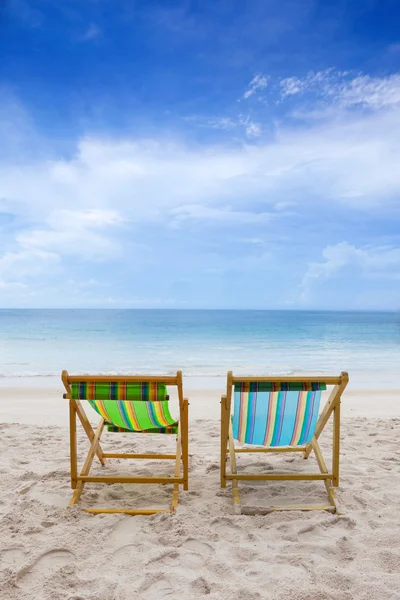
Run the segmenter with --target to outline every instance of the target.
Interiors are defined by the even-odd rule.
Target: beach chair
[[[227,377],[227,394],[221,398],[221,487],[225,489],[227,482],[231,480],[235,514],[264,514],[279,510],[324,510],[332,512],[339,512],[334,490],[339,484],[340,412],[341,396],[349,380],[348,374],[344,372],[336,377],[234,377],[231,371]],[[324,481],[330,504],[271,506],[267,507],[241,506],[238,483],[244,480],[255,481],[288,480]],[[237,469],[237,453],[297,452],[307,459],[313,450],[320,473],[239,473]],[[333,421],[332,458],[332,469],[327,468],[318,440],[332,415]],[[328,386],[334,386],[323,410],[319,413],[321,393]],[[234,410],[231,418],[232,390],[234,390]],[[235,439],[246,447],[235,448]],[[230,472],[227,472],[227,455],[230,459]]]
[[[69,505],[75,505],[79,501],[84,485],[91,482],[111,484],[116,483],[172,484],[173,489],[170,507],[163,509],[134,509],[91,508],[85,510],[90,513],[124,513],[132,515],[148,515],[163,512],[173,512],[178,504],[179,485],[183,485],[184,490],[188,490],[188,400],[183,398],[182,372],[178,371],[176,376],[103,376],[99,375],[71,376],[64,370],[61,375],[66,391],[64,398],[69,398],[71,487],[74,491]],[[177,435],[176,454],[129,454],[107,453],[102,450],[100,439],[105,427],[112,432],[123,433],[173,434]],[[174,476],[152,477],[132,476],[128,477],[107,475],[95,476],[89,474],[95,454],[103,466],[107,459],[122,458],[136,459],[175,460]],[[90,448],[82,468],[78,474],[77,457],[77,440],[76,417],[79,419],[90,443]],[[180,417],[175,421],[170,415],[167,391],[167,386],[177,386]],[[81,401],[87,401],[101,417],[96,430],[93,429],[84,411]]]

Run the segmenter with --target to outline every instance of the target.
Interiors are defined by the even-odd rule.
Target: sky
[[[400,309],[400,6],[397,0],[82,0],[0,0],[0,307],[187,308],[394,310]]]

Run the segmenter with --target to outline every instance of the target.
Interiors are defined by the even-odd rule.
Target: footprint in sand
[[[111,534],[111,538],[114,544],[118,545],[119,547],[131,544],[134,542],[138,532],[138,524],[136,520],[131,517],[125,517],[118,522],[114,527]]]
[[[352,540],[351,536],[346,536],[344,535],[336,541],[335,553],[336,553],[337,560],[344,562],[349,562],[354,560],[357,555],[357,551],[356,546]]]
[[[26,494],[30,499],[38,500],[42,503],[54,507],[63,508],[67,505],[70,495],[70,490],[69,486],[65,485],[59,487],[54,485],[50,490],[46,482],[34,482],[18,490],[18,494]]]
[[[199,578],[195,580],[191,583],[191,587],[199,593],[203,595],[207,595],[211,593],[211,586],[203,577],[199,577]]]
[[[206,559],[213,553],[213,548],[209,544],[193,539],[191,539],[186,541],[180,546],[183,551],[180,555],[180,562],[183,566],[194,569],[197,569],[205,564]]]
[[[201,555],[204,557],[208,557],[213,551],[212,546],[204,542],[193,539],[189,539],[181,544],[181,548],[188,550]]]
[[[192,569],[197,570],[205,564],[206,560],[211,554],[213,551],[212,547],[207,543],[192,539],[186,540],[188,541],[183,542],[179,549],[170,551],[163,554],[157,558],[152,560],[151,563],[160,563],[169,567],[173,567],[187,569]]]
[[[391,551],[392,550],[385,550],[379,551],[376,555],[377,563],[381,565],[382,570],[387,573],[394,574],[398,574],[399,565],[400,561],[400,553]]]
[[[46,579],[53,575],[56,571],[67,565],[72,563],[75,559],[74,555],[69,551],[65,549],[56,549],[45,553],[38,558],[29,566],[21,570],[17,576],[17,586],[23,589],[31,589],[42,585],[43,579]]]
[[[319,523],[312,523],[298,530],[296,534],[303,536],[307,539],[309,536],[317,538],[325,537],[329,537],[330,540],[336,540],[342,537],[345,531],[356,528],[356,521],[348,517],[342,516],[335,516],[330,521],[326,521]]]
[[[167,596],[172,595],[176,592],[166,577],[162,575],[149,575],[142,584],[139,589],[140,598],[147,600],[158,600]]]
[[[26,552],[24,548],[15,546],[16,547],[11,547],[1,552],[0,557],[0,564],[3,568],[12,567],[16,566],[16,564],[24,559]]]
[[[366,508],[368,507],[368,503],[365,499],[360,496],[355,494],[354,497],[355,500],[360,504],[362,508]]]
[[[207,466],[206,471],[208,473],[215,471],[219,471],[220,467],[219,464],[215,463],[214,463]]]
[[[241,528],[236,525],[228,519],[223,518],[219,518],[212,521],[211,525],[211,529],[225,540],[231,541],[235,541],[241,532]]]
[[[301,584],[308,587],[314,583],[313,576],[307,567],[305,557],[292,555],[288,556],[287,554],[275,554],[274,563],[269,576],[276,582],[286,581],[284,582],[289,585],[297,582],[301,587]]]
[[[37,484],[37,482],[33,482],[26,485],[24,485],[17,489],[16,492],[21,495],[24,495],[31,491]]]
[[[140,557],[145,556],[145,548],[143,544],[127,544],[118,548],[113,552],[112,557],[110,564],[110,568],[115,572],[118,572],[127,568],[130,568],[132,564],[136,563],[140,564]]]
[[[49,528],[55,525],[56,523],[53,521],[47,520],[43,520],[45,521],[41,521],[40,525],[45,528]]]

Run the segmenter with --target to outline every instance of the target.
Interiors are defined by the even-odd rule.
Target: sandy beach
[[[79,507],[66,508],[70,496],[67,415],[60,384],[48,384],[46,388],[30,388],[29,383],[0,387],[1,456],[0,539],[0,597],[6,599],[99,600],[158,599],[166,597],[227,599],[233,596],[250,600],[263,598],[305,600],[395,599],[400,597],[400,518],[397,508],[400,491],[400,454],[397,439],[400,428],[400,409],[396,407],[397,390],[374,391],[350,390],[343,398],[341,484],[337,494],[343,517],[322,512],[275,513],[264,516],[234,516],[231,489],[221,490],[219,486],[219,400],[221,389],[213,389],[211,381],[200,391],[197,381],[189,381],[185,389],[190,401],[190,487],[188,492],[180,492],[180,504],[175,514],[132,517],[121,515],[89,515],[80,508],[97,505],[129,507],[168,506],[171,491],[166,487],[113,485],[109,486],[87,485]],[[241,484],[242,501],[262,503],[324,498],[324,487],[318,482],[258,484]],[[144,436],[104,434],[103,447],[133,452],[150,452],[156,448],[156,441]],[[265,469],[317,467],[298,458],[269,457],[258,459],[240,456],[239,470],[247,464]],[[104,467],[112,472],[149,474],[168,467],[114,460]],[[174,440],[157,436],[161,450],[173,449]],[[81,460],[87,448],[85,437],[80,435]],[[322,448],[329,449],[329,438],[328,434],[322,440]],[[102,468],[94,462],[94,474]]]

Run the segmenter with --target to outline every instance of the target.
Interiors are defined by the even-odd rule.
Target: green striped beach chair
[[[344,371],[337,377],[235,377],[230,371],[227,377],[227,394],[221,398],[221,487],[226,487],[227,481],[231,481],[235,511],[236,514],[265,514],[278,510],[325,510],[338,513],[338,508],[334,490],[339,484],[340,408],[341,396],[349,380],[348,374]],[[316,505],[293,505],[260,507],[241,506],[238,483],[243,480],[258,481],[307,480],[323,480],[330,504]],[[263,452],[299,452],[306,460],[313,450],[320,473],[238,473],[236,455],[240,453]],[[320,436],[331,416],[333,417],[332,460],[332,468],[328,469],[318,441]],[[321,394],[329,386],[333,386],[325,407],[320,411]],[[227,472],[227,459],[228,455],[230,459],[230,473]],[[235,448],[235,440],[244,446]],[[232,396],[233,398],[233,415],[231,416]]]
[[[163,512],[173,512],[178,504],[179,485],[183,485],[184,490],[188,490],[188,400],[183,397],[182,372],[178,371],[176,376],[103,376],[99,375],[71,376],[64,370],[61,375],[66,391],[64,398],[69,398],[70,420],[70,446],[71,486],[74,491],[69,505],[75,505],[79,501],[85,484],[91,482],[111,484],[122,483],[171,484],[173,488],[171,507],[164,509],[146,509],[136,510],[104,508],[89,508],[86,512],[95,513],[124,513],[132,515],[147,515]],[[175,454],[122,454],[104,452],[100,444],[100,439],[105,427],[112,432],[162,434],[175,434],[177,438]],[[89,474],[95,454],[104,467],[106,459],[123,458],[137,459],[172,460],[176,462],[173,476],[157,477],[139,477],[93,476]],[[81,423],[90,443],[90,448],[80,473],[77,464],[77,441],[76,416]],[[169,410],[169,397],[167,393],[167,386],[177,386],[180,416],[178,420],[173,419]],[[92,428],[80,401],[87,401],[101,417],[96,430]]]

